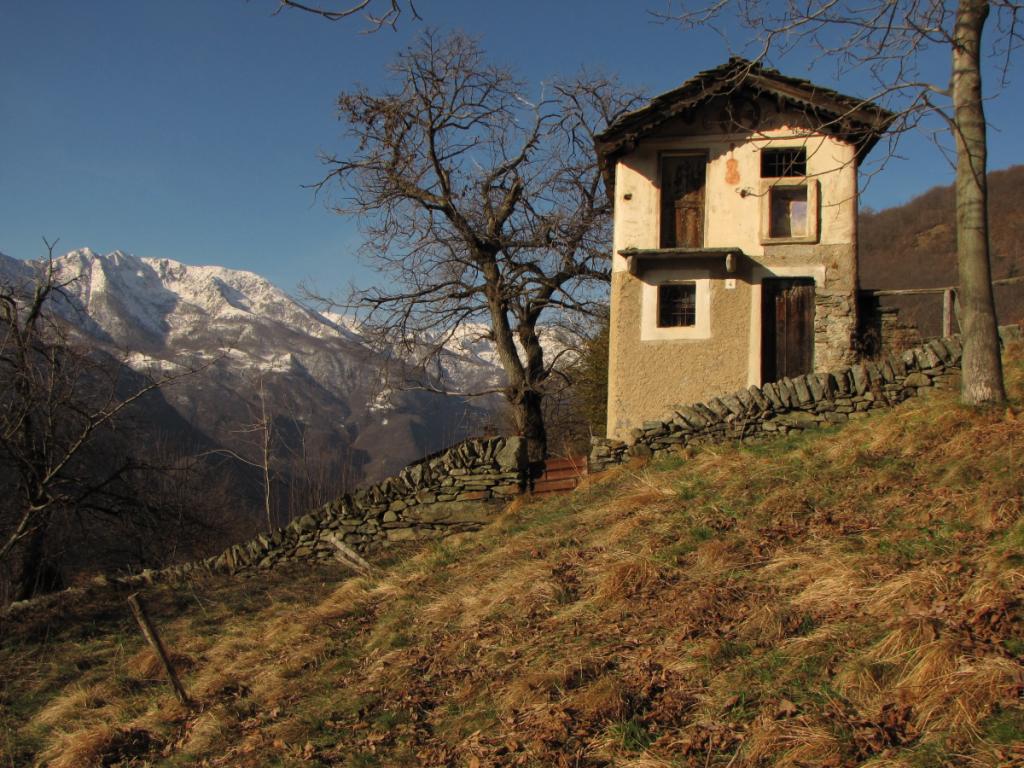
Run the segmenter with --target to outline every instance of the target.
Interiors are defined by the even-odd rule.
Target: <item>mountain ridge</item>
[[[54,310],[87,341],[118,357],[135,370],[166,369],[192,364],[207,366],[203,374],[188,378],[165,393],[170,404],[187,420],[227,447],[242,454],[249,453],[238,432],[251,423],[258,398],[266,396],[283,435],[290,435],[281,453],[323,454],[334,476],[345,479],[343,485],[387,475],[416,459],[468,436],[487,418],[487,410],[465,400],[426,392],[399,392],[388,389],[381,373],[386,360],[359,332],[357,323],[310,309],[255,272],[212,266],[194,266],[166,258],[139,257],[116,249],[106,255],[81,247],[53,259],[56,279],[64,285]],[[476,349],[463,353],[454,345],[445,361],[458,380],[493,386],[501,371]],[[0,253],[0,281],[26,284],[37,278],[45,262],[18,260]]]

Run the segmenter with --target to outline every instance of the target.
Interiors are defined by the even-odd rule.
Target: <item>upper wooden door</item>
[[[703,155],[663,156],[661,163],[661,248],[684,247],[701,248],[704,244],[705,192],[707,158]]]
[[[813,369],[815,288],[814,280],[809,278],[794,278],[790,279],[765,279],[762,284],[762,382],[769,382],[810,373]]]

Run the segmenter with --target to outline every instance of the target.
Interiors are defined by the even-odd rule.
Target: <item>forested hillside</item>
[[[859,224],[860,264],[860,284],[866,289],[920,288],[954,286],[957,282],[954,192],[952,186],[934,188],[903,205],[878,212],[862,211]],[[1024,274],[1024,164],[989,173],[989,208],[992,273],[994,279]],[[901,320],[916,323],[925,336],[939,334],[941,318],[941,298],[937,296],[885,298],[883,305],[899,307]],[[1002,325],[1024,320],[1024,284],[996,287],[997,312]]]

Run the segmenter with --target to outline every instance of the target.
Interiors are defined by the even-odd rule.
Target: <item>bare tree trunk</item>
[[[539,388],[543,382],[544,374],[543,349],[536,333],[537,316],[533,315],[520,322],[519,335],[526,360],[526,387],[520,395],[522,402],[518,405],[517,418],[521,420],[520,431],[527,439],[528,460],[532,462],[544,460],[547,456],[547,432],[542,404],[544,394]]]
[[[526,439],[528,458],[531,462],[544,460],[547,448],[542,406],[542,394],[537,390],[528,370],[524,367],[515,343],[515,339],[508,317],[508,310],[501,297],[501,276],[496,263],[492,257],[484,260],[483,272],[487,282],[486,294],[495,349],[508,379],[507,398],[512,408],[516,431]]]
[[[542,395],[528,386],[526,388],[513,392],[510,401],[513,408],[513,413],[516,430],[527,440],[527,454],[529,462],[537,462],[545,459],[547,452],[547,436],[542,407]]]
[[[46,561],[46,526],[41,524],[25,538],[21,560],[13,590],[15,600],[26,600],[41,592],[50,591],[60,588],[60,576]]]
[[[262,464],[264,507],[268,534],[274,530],[272,505],[273,506],[271,474],[271,469],[273,434],[272,435],[273,424],[267,413],[266,398],[262,375],[259,380],[260,416],[258,427],[262,432]]]
[[[988,0],[959,0],[954,37],[952,82],[955,113],[954,124],[957,152],[956,190],[959,299],[962,309],[963,346],[962,379],[962,401],[970,405],[1003,403],[1006,399],[1001,363],[990,268],[988,231],[986,166],[987,162],[986,126],[983,108],[980,63],[980,47],[982,31],[989,12]]]

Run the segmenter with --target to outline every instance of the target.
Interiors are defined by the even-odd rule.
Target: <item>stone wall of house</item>
[[[871,411],[890,407],[929,388],[955,386],[960,371],[961,349],[959,338],[934,339],[901,353],[823,373],[815,373],[736,391],[701,403],[677,406],[664,419],[645,422],[640,428],[632,430],[630,442],[594,437],[589,461],[589,472],[598,472],[636,456],[652,456],[690,446],[733,441],[747,442],[764,440],[771,436],[866,417]]]
[[[339,498],[295,520],[286,527],[233,546],[218,555],[206,559],[116,579],[121,584],[146,583],[181,578],[206,572],[241,573],[268,569],[287,562],[333,559],[338,551],[335,540],[365,555],[397,542],[441,537],[457,532],[475,530],[486,524],[508,499],[521,493],[529,482],[529,466],[524,438],[514,436],[470,440],[408,466],[396,475]]]
[[[831,290],[817,285],[815,292],[814,329],[814,358],[823,367],[834,367],[851,364],[857,359],[851,343],[856,331],[856,303],[852,292],[848,290]]]
[[[884,353],[899,354],[910,348],[920,345],[923,340],[922,334],[914,323],[906,323],[900,318],[899,309],[895,307],[879,307],[880,323],[881,351]]]

